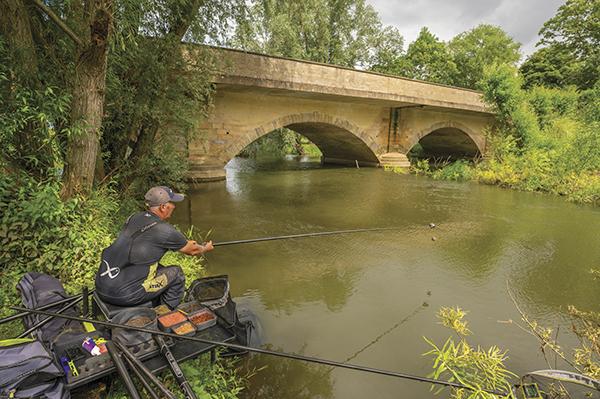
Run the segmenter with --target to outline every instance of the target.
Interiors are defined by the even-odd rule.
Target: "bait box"
[[[206,308],[201,309],[188,315],[188,320],[195,326],[198,331],[208,328],[216,324],[217,321],[216,316],[213,312]],[[198,319],[205,319],[199,322]]]
[[[158,323],[161,329],[166,332],[171,332],[173,328],[177,325],[187,321],[187,317],[181,312],[177,310],[170,312],[158,317]]]
[[[185,314],[186,315],[190,315],[195,312],[199,311],[205,308],[205,306],[204,306],[198,302],[194,301],[190,301],[192,302],[188,302],[180,304],[177,308],[177,310],[179,310]]]
[[[156,312],[157,316],[161,316],[170,312],[171,312],[171,309],[167,306],[163,304],[154,308],[155,312]]]
[[[191,322],[187,320],[183,322],[171,327],[172,332],[178,335],[183,336],[194,336],[196,333],[196,329],[193,323],[191,323]],[[185,328],[187,328],[188,332],[182,332],[180,331]]]

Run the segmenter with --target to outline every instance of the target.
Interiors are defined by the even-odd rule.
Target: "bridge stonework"
[[[403,157],[417,143],[444,151],[466,151],[470,148],[480,153],[485,152],[485,136],[483,132],[494,116],[484,106],[477,92],[328,65],[214,48],[221,63],[221,73],[215,77],[216,92],[214,96],[212,111],[188,146],[191,180],[216,180],[225,178],[224,166],[250,143],[278,128],[287,127],[305,136],[318,146],[323,154],[323,162],[375,166]]]

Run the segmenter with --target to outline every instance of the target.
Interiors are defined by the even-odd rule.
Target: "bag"
[[[217,322],[223,327],[230,330],[234,333],[239,344],[246,346],[256,342],[253,332],[256,330],[256,318],[250,317],[248,311],[244,312],[244,319],[242,320],[238,317],[237,306],[235,302],[231,299],[229,282],[227,274],[217,276],[200,278],[193,281],[188,289],[185,299],[187,301],[195,300],[207,307],[217,315]],[[236,354],[246,353],[244,351],[232,350]]]
[[[25,398],[40,397],[50,399],[67,399],[71,397],[61,377],[65,375],[62,370],[55,362],[54,357],[40,341],[25,338],[0,341],[0,398]]]
[[[137,327],[154,330],[158,330],[157,317],[155,310],[153,308],[141,307],[131,307],[119,311],[116,315],[112,317],[111,321],[116,324],[128,325],[134,319],[142,320],[142,318],[148,320],[143,324],[131,324]],[[126,346],[136,346],[153,340],[152,334],[138,331],[114,327],[112,331],[112,340],[120,343]]]
[[[64,299],[68,297],[61,282],[57,278],[42,273],[30,272],[25,274],[17,284],[17,288],[21,295],[21,299],[24,306],[29,309],[34,309]],[[51,347],[53,340],[64,330],[68,328],[78,331],[83,331],[81,323],[74,321],[56,317],[50,321],[34,331],[32,335],[50,347]],[[28,314],[22,319],[26,330],[47,318],[47,316],[35,314]],[[77,306],[73,306],[61,313],[66,315],[79,316],[79,312]],[[67,304],[61,304],[46,310],[50,312],[56,312]]]
[[[218,323],[226,328],[232,328],[237,321],[236,304],[231,298],[229,281],[227,275],[214,276],[196,279],[190,285],[185,297],[185,302],[194,300],[199,302],[203,305],[207,307],[217,315]]]

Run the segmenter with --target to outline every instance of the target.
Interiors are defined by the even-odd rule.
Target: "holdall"
[[[23,305],[29,309],[33,309],[64,299],[68,297],[61,282],[56,278],[43,273],[33,272],[28,272],[21,278],[16,287],[20,293]],[[55,337],[67,328],[75,330],[82,330],[81,323],[56,317],[33,332],[33,336],[41,341],[50,347]],[[28,314],[23,319],[25,330],[37,324],[47,317],[35,314]],[[66,315],[75,316],[79,315],[78,308],[74,306],[61,313]],[[51,312],[56,312],[65,304],[47,309]]]
[[[64,384],[63,377],[65,372],[56,364],[53,354],[38,340],[23,338],[0,341],[0,398],[26,398],[69,399],[70,395]]]

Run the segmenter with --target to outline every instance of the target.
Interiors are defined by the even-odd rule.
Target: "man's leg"
[[[159,265],[156,269],[150,271],[148,278],[141,284],[145,292],[143,296],[145,301],[152,300],[159,297],[161,303],[166,305],[173,309],[178,306],[183,296],[185,289],[185,277],[182,270],[179,266],[163,266]]]

